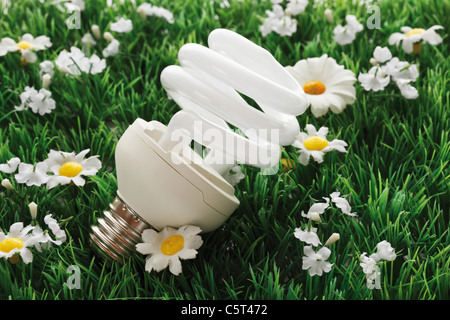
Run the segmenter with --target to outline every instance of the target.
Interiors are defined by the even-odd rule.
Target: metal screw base
[[[151,227],[148,223],[143,220],[117,196],[110,205],[109,210],[104,211],[104,217],[99,219],[97,225],[91,227],[92,231],[90,235],[91,245],[98,255],[108,260],[114,260],[118,262],[122,262],[129,257],[135,251],[135,247],[137,243],[141,242],[141,235],[144,230]]]

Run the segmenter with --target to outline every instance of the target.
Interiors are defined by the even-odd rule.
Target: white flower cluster
[[[393,81],[400,90],[403,97],[407,99],[416,99],[418,96],[418,92],[416,88],[411,85],[411,82],[415,82],[419,75],[419,72],[416,65],[405,61],[401,61],[396,57],[392,57],[392,54],[388,48],[377,46],[374,51],[373,57],[370,61],[373,66],[367,73],[360,73],[358,79],[364,89],[367,91],[373,90],[374,92],[382,90],[389,84],[392,78]]]
[[[82,72],[89,74],[94,74],[101,73],[106,67],[106,61],[102,59],[95,54],[88,58],[79,48],[72,46],[69,53],[65,48],[59,55],[55,61],[56,66],[58,70],[69,75],[74,76],[78,76],[82,74]]]
[[[285,1],[281,0],[271,0],[272,4],[272,10],[266,10],[267,17],[265,18],[263,23],[260,27],[260,31],[263,37],[264,37],[273,32],[274,32],[282,36],[290,36],[297,31],[297,20],[292,17],[295,16],[305,11],[305,9],[308,4],[308,0],[288,0],[285,9],[280,5]]]
[[[339,25],[335,27],[333,31],[334,35],[334,39],[338,44],[342,45],[346,45],[352,43],[355,39],[357,33],[363,31],[363,26],[357,19],[354,15],[347,15],[345,19],[347,23],[346,25]]]
[[[86,149],[76,155],[74,152],[70,153],[59,151],[51,150],[47,159],[34,165],[21,162],[20,158],[16,157],[12,158],[6,163],[0,165],[0,171],[6,173],[11,174],[15,173],[15,179],[18,183],[30,186],[39,186],[46,184],[47,188],[51,189],[58,185],[65,185],[72,183],[78,186],[84,186],[86,180],[81,176],[92,176],[96,174],[101,167],[101,162],[96,155],[85,159],[86,154],[91,150]]]
[[[23,222],[18,222],[11,225],[8,233],[6,234],[0,231],[0,258],[8,259],[11,263],[15,264],[19,262],[19,255],[25,264],[31,263],[33,259],[33,255],[30,248],[34,248],[39,252],[51,249],[53,244],[59,246],[67,240],[66,232],[61,228],[57,220],[52,218],[52,214],[49,214],[44,217],[45,228],[42,228],[37,222],[37,205],[33,202],[29,204],[31,216],[35,225],[24,226]]]
[[[382,260],[388,261],[392,261],[396,259],[396,254],[390,243],[384,240],[377,244],[377,252],[372,254],[368,258],[366,252],[365,252],[359,256],[361,261],[360,265],[366,275],[367,286],[370,288],[378,288],[380,276],[380,270],[379,265]]]
[[[51,92],[44,88],[42,88],[38,91],[32,87],[26,86],[24,92],[20,95],[21,105],[19,106],[15,106],[16,111],[21,111],[31,109],[33,113],[37,113],[42,116],[47,113],[50,113],[54,109],[56,104],[54,99],[51,98]]]
[[[306,228],[295,228],[294,235],[297,239],[311,246],[304,246],[304,254],[302,268],[309,271],[310,276],[318,275],[321,276],[324,272],[329,273],[333,264],[327,261],[331,254],[331,251],[328,247],[340,239],[340,236],[337,232],[332,234],[325,243],[325,245],[316,252],[313,248],[322,244],[317,233],[317,228],[312,227],[310,222]],[[326,201],[323,203],[316,203],[311,206],[306,214],[303,210],[300,215],[312,221],[320,223],[323,220],[319,217],[330,205],[330,200],[345,214],[349,216],[356,217],[355,213],[351,212],[351,207],[347,200],[340,196],[340,192],[337,191],[330,194],[330,197],[322,197]]]

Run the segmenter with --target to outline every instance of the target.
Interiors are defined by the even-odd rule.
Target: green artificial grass
[[[338,45],[332,38],[334,25],[342,23],[346,14],[354,14],[364,23],[370,14],[357,1],[321,1],[315,8],[310,0],[305,12],[299,15],[297,32],[287,38],[273,33],[263,38],[259,30],[266,10],[271,8],[270,1],[230,0],[230,8],[222,8],[217,1],[151,1],[173,12],[175,19],[173,25],[160,18],[142,19],[130,2],[121,5],[117,0],[117,9],[107,8],[105,0],[86,0],[86,8],[82,13],[81,29],[68,29],[65,24],[66,15],[48,2],[15,0],[6,15],[0,15],[0,38],[9,37],[17,39],[24,33],[49,36],[54,44],[50,49],[38,52],[39,61],[56,59],[60,51],[75,46],[81,48],[81,38],[95,23],[105,32],[118,15],[133,20],[133,31],[115,36],[121,41],[121,53],[107,60],[107,68],[103,73],[70,78],[56,71],[49,89],[57,104],[52,113],[42,116],[29,111],[16,112],[13,107],[20,104],[19,96],[26,86],[41,87],[38,62],[22,68],[18,53],[0,57],[0,164],[16,156],[28,164],[43,161],[51,149],[77,153],[87,148],[103,162],[97,176],[87,177],[85,187],[66,185],[50,189],[18,184],[11,175],[0,172],[0,179],[9,178],[16,191],[3,189],[0,199],[0,229],[7,233],[11,224],[18,222],[31,223],[28,206],[32,200],[38,204],[38,221],[42,224],[44,215],[50,213],[60,221],[64,219],[68,240],[50,251],[34,252],[33,263],[11,265],[7,259],[0,259],[0,300],[34,299],[39,300],[102,299],[284,299],[329,300],[448,299],[450,290],[450,237],[449,230],[450,184],[449,161],[450,67],[448,33],[450,29],[450,2],[438,0],[386,0],[380,3],[381,29],[364,29],[349,46]],[[326,154],[322,164],[311,162],[306,168],[299,163],[294,147],[283,147],[283,155],[296,163],[292,170],[271,175],[261,175],[260,170],[249,166],[242,167],[246,177],[235,187],[240,206],[220,229],[201,236],[204,242],[195,259],[182,261],[183,273],[176,277],[167,270],[145,272],[145,257],[137,252],[123,265],[107,262],[94,255],[89,243],[90,228],[115,196],[117,185],[114,157],[115,145],[122,134],[135,119],[156,120],[166,124],[179,108],[167,95],[160,83],[160,73],[167,65],[178,64],[177,53],[182,44],[192,42],[206,45],[207,35],[216,28],[229,28],[267,49],[283,66],[292,65],[301,59],[327,54],[356,75],[371,68],[369,61],[376,46],[387,46],[399,59],[418,63],[420,76],[415,85],[420,95],[416,100],[406,100],[393,84],[380,92],[367,92],[356,82],[357,100],[340,114],[328,113],[320,118],[313,117],[309,109],[297,118],[302,129],[309,123],[330,128],[329,139],[338,138],[348,142],[348,154],[333,152]],[[349,201],[358,219],[345,216],[333,205],[322,215],[322,223],[318,225],[322,244],[334,232],[340,233],[340,240],[331,246],[331,272],[312,277],[302,267],[303,243],[294,237],[293,230],[306,222],[300,213],[337,189]],[[388,45],[388,36],[406,25],[425,28],[442,24],[444,42],[436,46],[424,45],[420,57],[405,54],[402,49]],[[360,263],[360,254],[375,252],[377,243],[383,240],[390,242],[398,255],[395,261],[381,264],[381,289],[368,289]],[[68,289],[68,266],[80,267],[81,281],[79,289]],[[330,26],[323,13],[327,5],[333,9],[335,22]],[[91,52],[100,55],[106,41],[100,39]]]

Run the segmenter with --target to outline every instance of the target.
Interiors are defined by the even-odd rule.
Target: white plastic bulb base
[[[111,204],[109,210],[105,211],[102,218],[98,219],[98,224],[92,227],[91,238],[91,244],[100,256],[122,262],[134,252],[137,243],[141,242],[141,233],[148,228],[153,228],[158,231],[168,226],[178,228],[184,225],[194,225],[200,227],[203,232],[210,232],[221,226],[238,207],[239,201],[234,194],[234,188],[207,164],[191,148],[186,148],[179,154],[163,149],[158,143],[167,127],[156,121],[147,122],[138,118],[125,132],[118,142],[115,153],[118,188],[117,196]]]

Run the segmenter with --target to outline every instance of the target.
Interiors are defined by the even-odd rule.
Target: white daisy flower
[[[106,57],[111,57],[116,55],[119,53],[119,49],[120,43],[118,40],[115,39],[114,38],[102,52],[103,57],[108,58]]]
[[[74,76],[79,76],[83,72],[93,74],[101,73],[106,67],[106,62],[104,59],[100,59],[97,55],[93,55],[89,58],[79,49],[72,46],[70,52],[63,50],[59,55],[55,61],[55,63],[59,71]]]
[[[121,33],[125,33],[130,32],[133,28],[132,21],[129,19],[120,18],[110,25],[110,30],[113,31]]]
[[[23,35],[19,42],[17,42],[11,38],[7,37],[2,39],[0,42],[0,56],[6,55],[9,52],[17,52],[21,53],[21,61],[23,65],[36,62],[37,58],[36,54],[33,52],[44,50],[52,46],[50,38],[46,36],[40,36],[35,38],[29,33]]]
[[[324,213],[325,210],[329,207],[330,203],[330,199],[326,197],[322,197],[325,201],[325,203],[314,203],[310,208],[306,214],[305,213],[303,210],[300,215],[306,218],[311,219],[316,215],[316,216]],[[317,218],[314,219],[318,220]],[[320,215],[319,218],[320,220]]]
[[[349,203],[345,198],[341,197],[340,198],[340,193],[341,192],[337,191],[330,194],[331,201],[345,214],[351,216],[357,216],[357,214],[351,212],[351,207]]]
[[[24,183],[28,186],[33,186],[31,185],[40,186],[45,183],[49,180],[49,176],[47,175],[48,165],[44,162],[40,162],[34,165],[24,163],[20,163],[18,172],[15,176],[16,181],[19,183]]]
[[[304,231],[300,228],[295,228],[294,236],[301,241],[310,244],[315,247],[316,247],[320,244],[321,244],[320,240],[317,234],[317,228],[311,228],[309,231],[307,227]]]
[[[0,171],[4,172],[9,174],[15,172],[21,161],[18,157],[11,158],[13,159],[8,160],[6,164],[0,164]]]
[[[434,25],[428,29],[418,28],[413,28],[406,26],[401,28],[402,33],[395,32],[390,36],[388,41],[391,46],[395,44],[398,48],[401,42],[403,50],[407,53],[413,53],[418,54],[421,50],[421,43],[436,45],[442,43],[442,37],[435,30],[445,29],[443,27],[438,25]]]
[[[347,145],[346,141],[336,139],[329,141],[325,138],[328,133],[328,127],[322,127],[317,131],[313,125],[307,124],[305,129],[307,133],[300,132],[296,141],[292,145],[298,149],[299,157],[299,162],[303,165],[308,165],[311,156],[317,163],[322,163],[323,161],[324,154],[336,150],[345,153],[348,151],[346,149]]]
[[[31,226],[24,227],[22,222],[18,222],[11,225],[8,235],[0,231],[0,258],[10,259],[10,262],[14,264],[18,263],[19,255],[23,260],[27,264],[33,261],[33,257],[32,252],[28,248],[33,246],[42,239],[38,236],[33,236],[30,232],[35,227]]]
[[[199,235],[201,228],[194,226],[184,226],[178,229],[168,227],[164,228],[162,231],[158,232],[152,229],[147,229],[143,231],[142,238],[143,242],[136,245],[137,251],[145,255],[149,255],[146,260],[145,270],[149,272],[155,270],[158,272],[169,266],[169,270],[175,275],[179,275],[182,271],[182,267],[180,259],[192,259],[196,257],[197,249],[201,247],[203,241]]]
[[[34,113],[37,113],[42,116],[47,113],[51,113],[51,112],[56,106],[55,100],[51,98],[51,93],[48,89],[42,88],[38,91],[31,87],[26,87],[24,92],[20,96],[21,102],[21,106],[15,106],[16,111],[21,111],[26,110],[30,108]]]
[[[289,9],[292,14],[293,15],[297,15],[305,11],[306,8],[308,4],[308,0],[289,0],[286,6],[286,8],[288,11]]]
[[[302,270],[309,270],[310,277],[316,275],[322,276],[323,272],[329,273],[333,264],[329,263],[331,262],[326,261],[332,253],[326,246],[315,252],[311,246],[304,246],[304,252],[305,256],[301,258],[303,263],[302,266]]]
[[[174,18],[173,13],[166,9],[161,7],[154,6],[148,3],[144,3],[140,5],[139,5],[137,9],[137,12],[143,17],[141,18],[145,18],[148,16],[154,16],[160,18],[164,18],[168,23],[173,24],[174,22]]]
[[[338,65],[335,59],[329,57],[325,54],[320,57],[311,58],[300,60],[293,66],[287,66],[286,69],[298,82],[302,87],[309,101],[313,115],[317,117],[325,115],[329,109],[334,113],[340,113],[345,109],[346,105],[355,103],[356,97],[356,90],[353,85],[356,80],[354,73],[350,70],[344,69],[344,66]]]
[[[98,158],[98,156],[92,156],[86,159],[85,156],[91,149],[86,149],[76,155],[74,151],[70,153],[66,152],[51,150],[47,157],[49,158],[44,161],[48,166],[48,170],[54,174],[49,177],[47,184],[48,189],[54,188],[55,186],[68,184],[72,182],[78,186],[84,186],[86,180],[81,176],[91,176],[96,174],[101,167],[101,162]]]
[[[390,78],[383,70],[380,66],[374,66],[366,73],[359,73],[358,80],[363,88],[367,91],[373,90],[374,92],[382,90],[390,83]]]

